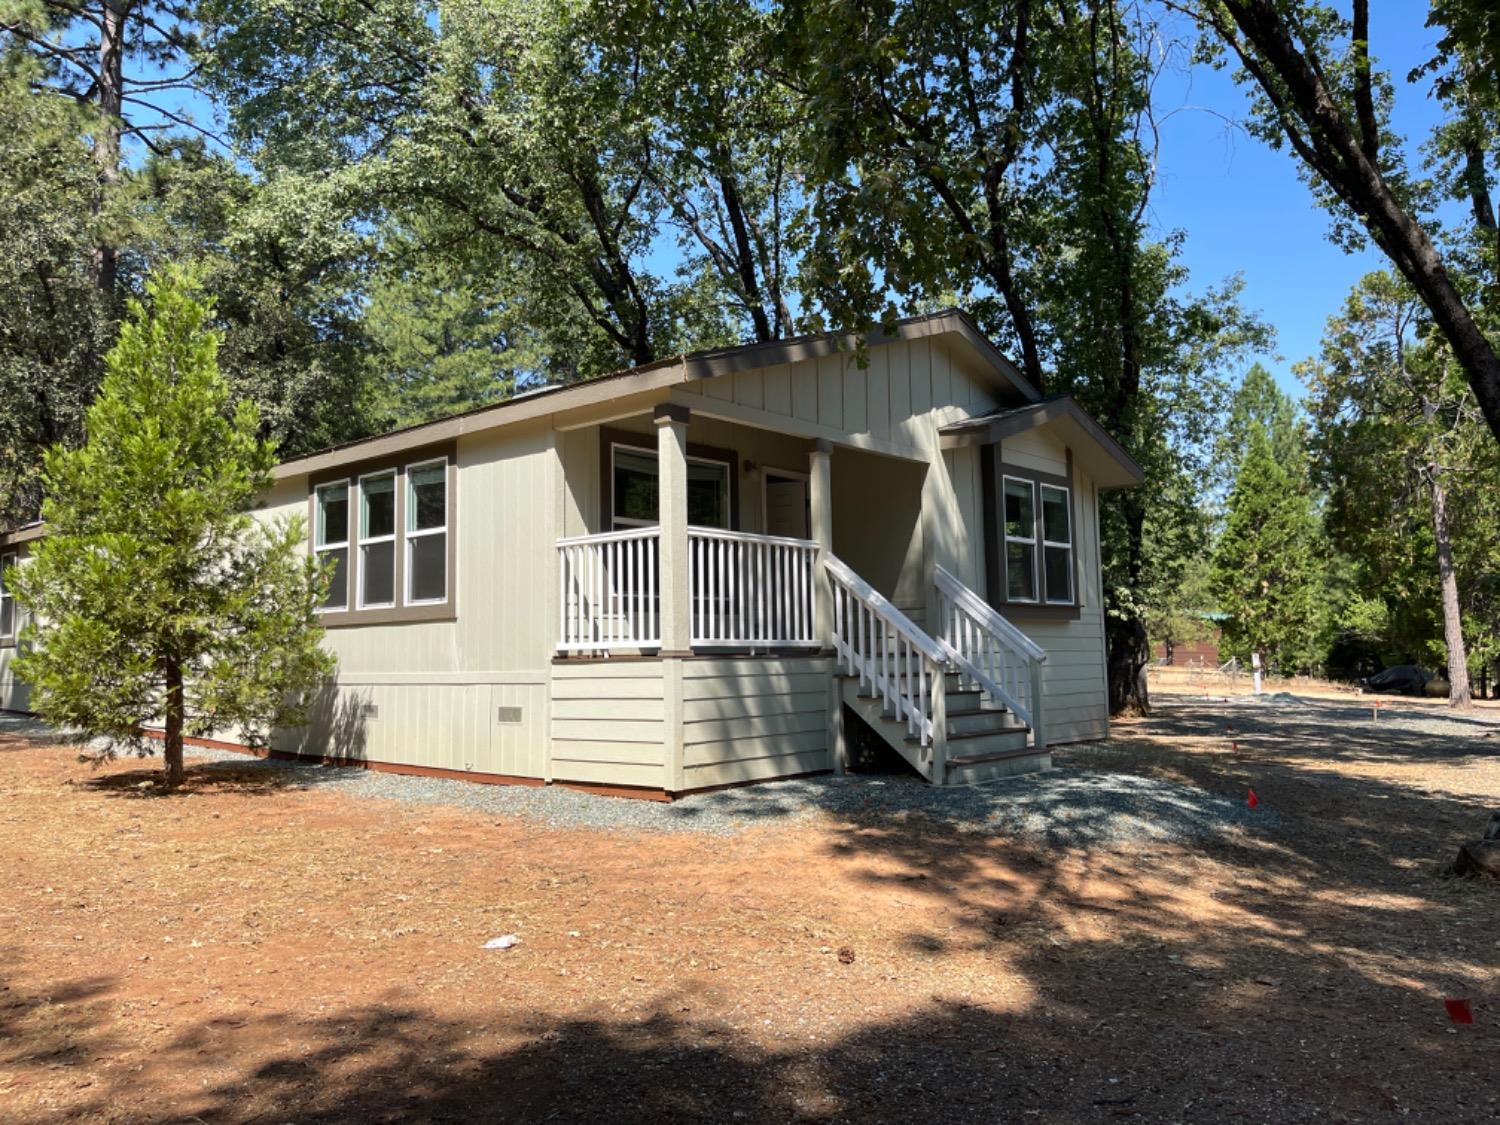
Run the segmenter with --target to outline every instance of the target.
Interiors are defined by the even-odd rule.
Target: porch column
[[[658,435],[658,476],[660,544],[659,571],[661,630],[661,652],[665,655],[688,654],[691,648],[690,595],[687,489],[687,430],[690,414],[688,408],[670,403],[657,405],[654,418]]]
[[[825,439],[819,439],[809,455],[809,497],[811,538],[819,544],[815,568],[814,597],[815,636],[824,650],[832,647],[831,633],[833,628],[831,591],[823,565],[825,557],[832,553],[832,530],[831,460],[832,444]]]

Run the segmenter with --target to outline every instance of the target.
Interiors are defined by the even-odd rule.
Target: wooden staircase
[[[944,674],[945,752],[941,757],[943,777],[936,779],[933,775],[936,758],[933,745],[924,746],[919,737],[907,733],[907,724],[896,717],[874,685],[860,686],[858,675],[841,674],[841,699],[919,774],[938,784],[976,784],[1051,767],[1050,751],[1032,746],[1032,729],[1006,708],[987,701],[981,688],[964,686],[957,670]]]
[[[942,639],[930,635],[831,555],[824,562],[833,593],[834,622],[833,637],[840,687],[836,696],[933,785],[974,784],[1050,767],[1051,761],[1042,732],[1042,669],[1047,654],[943,569],[934,571]]]

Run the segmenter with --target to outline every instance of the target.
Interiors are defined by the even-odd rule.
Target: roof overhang
[[[0,550],[37,540],[42,538],[47,534],[45,526],[41,522],[37,521],[7,533],[0,534]]]
[[[750,370],[805,361],[893,343],[947,335],[966,359],[969,368],[984,377],[1000,401],[1037,401],[1041,394],[963,312],[951,309],[899,321],[890,328],[861,335],[832,333],[705,351],[663,360],[577,383],[521,394],[498,404],[283,461],[275,470],[277,480],[316,473],[539,418],[590,409],[635,395],[666,398],[674,386]]]
[[[1039,427],[1052,427],[1073,452],[1074,462],[1084,469],[1101,489],[1135,488],[1145,482],[1144,470],[1116,440],[1070,396],[1058,396],[1018,407],[1004,409],[949,424],[940,428],[940,444],[946,449],[1003,442],[1005,438]]]

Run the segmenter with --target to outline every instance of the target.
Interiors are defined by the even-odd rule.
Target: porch
[[[556,541],[558,625],[554,679],[554,762],[574,771],[609,764],[600,775],[676,793],[742,781],[846,767],[846,720],[855,714],[932,784],[980,781],[1047,765],[1041,678],[1047,654],[934,558],[939,530],[962,517],[923,504],[938,465],[840,449],[869,487],[844,490],[853,500],[840,505],[835,499],[834,444],[779,434],[781,448],[805,455],[805,474],[742,460],[738,449],[765,440],[719,427],[714,434],[732,450],[689,441],[690,412],[670,403],[653,414],[655,457],[650,459],[640,427],[585,437],[579,447],[600,449],[598,468],[585,460],[575,476],[599,483],[595,529]],[[763,474],[759,532],[705,524],[692,517],[735,523],[736,485],[716,465]],[[771,475],[798,482],[774,509],[765,483]],[[833,551],[837,541],[863,562],[864,575]],[[770,534],[766,528],[806,530],[806,535]]]

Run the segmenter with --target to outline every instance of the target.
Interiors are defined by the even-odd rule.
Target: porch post
[[[683,655],[691,652],[690,587],[687,492],[687,428],[690,415],[689,409],[669,402],[656,406],[654,421],[657,427],[658,443],[660,554],[659,562],[661,649],[662,655]]]
[[[825,439],[819,439],[809,455],[809,497],[811,538],[818,543],[814,582],[814,612],[815,636],[824,650],[832,648],[832,597],[824,566],[825,558],[832,553],[832,530],[831,460],[832,444]]]

